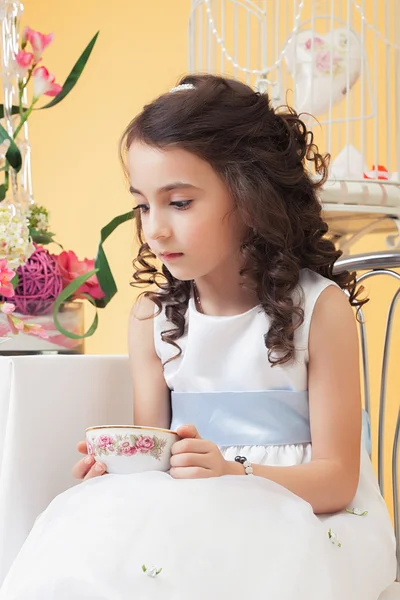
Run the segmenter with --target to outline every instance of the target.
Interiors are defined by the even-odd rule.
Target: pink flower
[[[45,329],[41,326],[37,324],[33,324],[25,323],[24,326],[23,332],[27,334],[28,335],[32,335],[41,339],[47,339],[50,337],[49,336]]]
[[[49,335],[48,334],[43,327],[37,324],[27,323],[20,318],[16,317],[12,314],[15,310],[15,304],[4,302],[6,303],[0,303],[0,311],[6,315],[7,319],[8,326],[11,332],[15,335],[21,332],[28,335],[32,335],[38,337],[42,339],[48,339]]]
[[[142,436],[137,440],[136,445],[136,447],[142,451],[146,451],[150,450],[154,448],[154,443],[153,439],[148,436]]]
[[[39,60],[47,46],[53,41],[54,35],[55,34],[51,33],[46,35],[41,33],[34,30],[29,27],[25,27],[22,37],[22,47],[23,49],[28,41],[31,44],[33,51],[35,62]]]
[[[130,442],[125,442],[121,444],[120,449],[121,454],[128,456],[131,456],[136,454],[138,450],[135,446],[132,446],[128,443]]]
[[[15,306],[13,303],[9,303],[5,302],[0,304],[0,311],[7,315],[8,315],[15,311]]]
[[[55,76],[50,74],[45,66],[36,68],[33,72],[33,76],[34,98],[35,99],[44,94],[48,96],[57,96],[62,90],[62,86],[56,83],[55,82]]]
[[[33,54],[24,50],[20,50],[15,57],[16,65],[16,70],[20,77],[25,77],[26,73],[31,67],[33,63],[34,58]]]
[[[314,37],[314,48],[315,48],[324,44],[324,40],[323,39],[318,37]],[[310,37],[305,43],[305,48],[310,51],[313,45],[313,41]]]
[[[94,454],[94,450],[92,444],[88,441],[87,440],[87,445],[88,455],[92,455]]]
[[[92,259],[85,259],[81,262],[73,251],[64,251],[54,258],[56,258],[63,281],[63,286],[64,288],[77,277],[95,269],[94,260]],[[94,299],[102,299],[105,295],[100,286],[96,275],[92,275],[75,293],[76,297],[80,294],[85,293],[89,295]]]
[[[321,50],[316,53],[315,60],[316,68],[321,71],[330,72],[331,66],[332,62],[332,71],[334,72],[337,65],[341,58],[333,56],[332,55],[330,50]]]
[[[104,435],[103,435],[98,438],[97,443],[100,448],[106,448],[113,447],[113,440],[110,436]]]
[[[7,320],[10,327],[11,332],[15,335],[23,331],[24,329],[24,323],[20,318],[16,317],[11,314],[7,314]]]
[[[11,282],[15,276],[15,272],[7,267],[7,259],[0,259],[0,295],[7,297],[13,297],[15,294],[14,288]]]

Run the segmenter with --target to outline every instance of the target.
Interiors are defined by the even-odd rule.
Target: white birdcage
[[[261,0],[192,0],[189,28],[189,72],[221,73],[241,80],[261,91],[267,91],[275,105],[290,104],[301,113],[321,149],[331,154],[330,178],[320,196],[332,235],[345,252],[360,237],[371,231],[387,231],[387,246],[399,248],[400,214],[400,0]]]

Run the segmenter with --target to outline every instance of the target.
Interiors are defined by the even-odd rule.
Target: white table
[[[127,356],[102,356],[98,355],[66,356],[36,356],[0,357],[0,586],[12,562],[27,536],[36,518],[56,495],[76,483],[71,476],[71,468],[79,457],[76,447],[78,441],[84,439],[85,428],[94,424],[117,423],[133,423],[133,397]]]

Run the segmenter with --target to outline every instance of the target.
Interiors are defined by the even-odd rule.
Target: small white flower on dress
[[[328,532],[328,536],[332,543],[333,544],[339,546],[337,547],[341,547],[343,545],[338,541],[337,534],[332,531],[332,529],[329,529]]]
[[[368,513],[368,511],[364,511],[361,509],[357,508],[354,508],[350,509],[346,509],[346,512],[357,516],[366,516]]]
[[[152,578],[154,578],[160,574],[162,570],[162,568],[158,569],[157,567],[153,566],[152,566],[148,568],[144,565],[142,565],[142,571],[147,575]]]

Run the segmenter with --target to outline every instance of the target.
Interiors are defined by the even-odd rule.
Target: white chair
[[[386,487],[384,483],[385,447],[387,427],[387,392],[390,349],[394,315],[397,303],[400,298],[400,274],[392,269],[400,269],[400,251],[387,251],[359,255],[355,255],[341,259],[335,264],[335,273],[344,268],[357,273],[357,280],[360,284],[373,277],[384,276],[397,280],[399,285],[390,302],[386,322],[380,380],[378,429],[377,440],[373,434],[370,439],[372,447],[377,443],[378,467],[378,479],[381,492],[387,500]],[[394,525],[397,544],[397,581],[400,582],[400,552],[399,465],[400,417],[400,401],[398,397],[398,404],[396,412],[396,422],[391,447],[392,452],[391,461],[393,507],[394,511]],[[367,332],[366,334],[367,324],[364,320],[364,312],[360,310],[360,325],[359,323],[364,389],[364,407],[371,420],[371,398],[370,371],[368,359]],[[379,600],[400,600],[400,583],[394,583],[384,594],[380,596]]]

